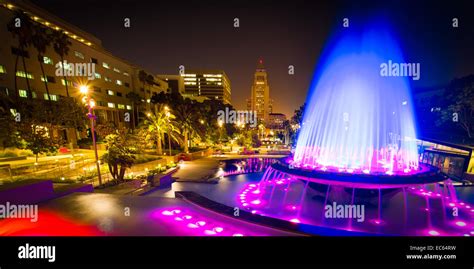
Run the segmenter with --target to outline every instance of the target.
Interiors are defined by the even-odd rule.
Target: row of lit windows
[[[28,96],[28,91],[23,89],[19,89],[18,92],[20,97],[27,98]],[[49,94],[50,99],[53,101],[58,101],[59,98],[58,95],[53,94]],[[47,92],[46,94],[45,92],[43,96],[45,100],[49,100]],[[37,98],[37,96],[36,92],[32,92],[32,98]]]
[[[103,67],[107,69],[111,69],[110,65],[108,63],[104,62],[102,62],[102,67]],[[115,68],[112,68],[114,72],[118,73],[122,73],[121,72],[118,68],[113,67]],[[128,76],[130,75],[127,72],[123,72],[123,75]]]
[[[122,109],[132,110],[132,106],[131,105],[117,104],[111,102],[107,102],[107,107],[111,108],[115,108]],[[59,100],[59,96],[55,94],[49,94],[49,98],[47,93],[45,93],[43,94],[44,100],[49,100],[49,99],[53,101],[57,101]],[[28,91],[23,89],[21,89],[17,92],[19,92],[19,96],[23,98],[27,98],[28,96]],[[33,98],[37,98],[37,96],[36,92],[32,92],[32,96]],[[101,102],[98,103],[101,104]]]
[[[123,109],[132,110],[132,106],[131,105],[117,104],[117,105],[114,103],[108,102],[107,105],[107,107],[111,108],[115,108],[117,107],[119,109]]]

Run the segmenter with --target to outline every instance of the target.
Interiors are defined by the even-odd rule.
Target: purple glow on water
[[[165,209],[153,211],[151,217],[170,224],[174,228],[186,235],[201,236],[244,236],[244,234],[250,234],[259,236],[261,234],[257,234],[252,231],[248,231],[240,227],[239,227],[211,219],[201,215],[189,209],[179,208],[181,209],[174,208],[170,209]]]

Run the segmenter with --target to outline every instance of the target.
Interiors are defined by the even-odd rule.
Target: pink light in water
[[[468,204],[466,207],[467,209],[471,208]]]
[[[380,219],[373,219],[371,220],[370,221],[370,222],[376,225],[380,225],[384,222]]]
[[[235,237],[242,237],[243,235],[244,234],[237,233],[232,235]]]
[[[453,203],[449,203],[449,206],[454,207],[456,205]]]
[[[199,226],[193,223],[190,223],[186,226],[193,229],[200,227]]]
[[[218,233],[221,233],[224,229],[221,227],[215,227],[213,230]]]
[[[434,230],[431,230],[427,233],[430,235],[434,236],[438,236],[439,234],[440,233]]]
[[[294,219],[290,219],[290,222],[296,223],[300,223],[300,220],[296,218],[292,218]]]
[[[217,233],[215,231],[207,230],[205,230],[205,234],[208,235],[214,235]]]
[[[257,199],[258,200],[253,200],[251,203],[255,205],[257,205],[261,204],[261,201]]]
[[[462,221],[457,221],[456,224],[457,225],[461,227],[467,226],[466,225],[466,223]]]
[[[252,210],[251,212],[252,214],[256,214],[258,212],[256,210]]]
[[[168,211],[170,210],[166,210],[161,213],[164,215],[169,216],[181,213],[181,211],[179,210],[174,210]]]

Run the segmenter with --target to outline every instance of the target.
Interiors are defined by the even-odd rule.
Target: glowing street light
[[[86,104],[88,109],[88,112],[87,116],[88,116],[90,120],[91,130],[91,135],[93,140],[93,144],[98,175],[99,185],[100,187],[102,184],[102,182],[100,168],[100,161],[98,157],[97,147],[95,134],[95,130],[94,121],[96,120],[96,116],[94,115],[93,108],[94,108],[96,104],[94,100],[89,96],[89,90],[87,86],[82,84],[79,88],[81,94],[85,95],[84,96],[83,100]]]

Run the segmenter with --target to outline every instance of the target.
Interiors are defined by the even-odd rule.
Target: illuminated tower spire
[[[251,110],[256,112],[258,118],[264,121],[268,121],[268,116],[272,109],[271,101],[270,96],[270,91],[268,81],[268,76],[262,58],[260,58],[257,63],[256,70],[254,74],[254,80],[251,89],[251,98],[248,106]]]

